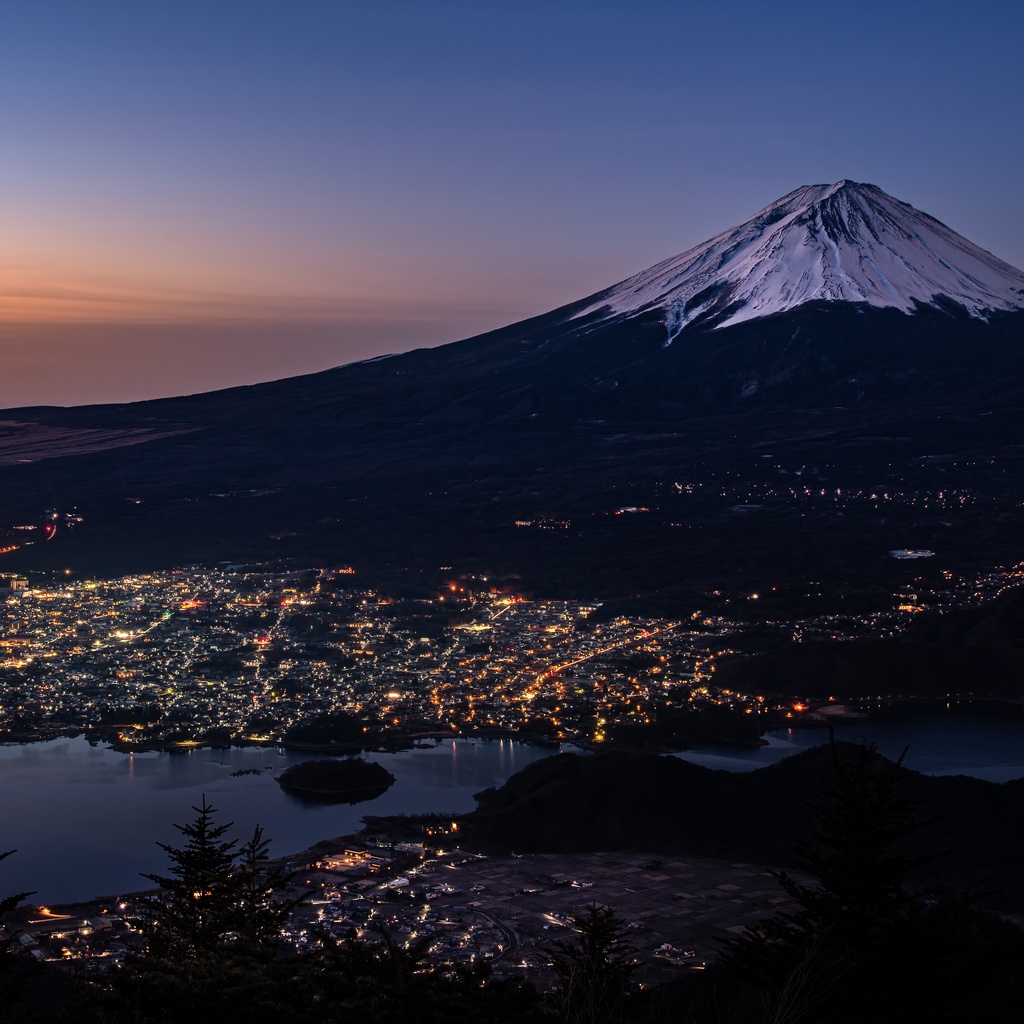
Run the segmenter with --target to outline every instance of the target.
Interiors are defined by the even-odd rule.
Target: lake
[[[1024,721],[1018,712],[1011,717],[966,717],[954,714],[887,720],[863,720],[835,725],[835,738],[856,743],[865,740],[875,742],[883,755],[895,761],[905,747],[909,748],[904,763],[906,767],[931,775],[967,775],[995,782],[1003,782],[1024,776]],[[685,752],[676,756],[711,768],[735,771],[748,771],[771,764],[807,748],[828,742],[828,728],[801,727],[766,732],[767,746],[752,748],[717,746],[713,748]]]
[[[397,782],[378,799],[355,805],[308,805],[285,793],[273,778],[286,767],[317,755],[266,748],[198,749],[182,754],[157,753],[123,754],[78,738],[0,747],[0,850],[17,849],[18,853],[0,863],[0,895],[35,889],[34,901],[55,903],[121,893],[148,887],[140,872],[163,873],[168,865],[156,842],[178,844],[180,837],[173,825],[190,821],[203,795],[218,809],[218,821],[235,821],[234,834],[245,840],[258,823],[272,842],[272,857],[298,852],[320,840],[357,832],[364,814],[468,811],[474,807],[473,793],[502,783],[521,768],[553,752],[505,740],[452,740],[428,749],[367,755],[394,773]],[[1024,776],[1024,718],[949,716],[916,717],[901,721],[861,721],[836,727],[836,737],[856,742],[863,738],[877,742],[882,753],[893,759],[909,744],[907,767],[931,774],[966,774],[998,782]],[[824,729],[804,728],[768,733],[768,746],[753,748],[723,747],[678,755],[709,767],[738,771],[759,768],[829,739]],[[263,774],[232,777],[231,771],[264,768]]]
[[[18,850],[0,864],[0,896],[23,890],[37,891],[33,901],[56,903],[147,888],[151,885],[140,873],[164,873],[168,862],[157,841],[177,845],[181,837],[173,825],[190,821],[203,794],[218,811],[218,822],[236,822],[232,834],[247,840],[258,823],[271,841],[271,857],[305,850],[319,840],[359,831],[361,815],[424,812],[466,812],[474,807],[473,793],[501,783],[532,761],[551,755],[552,751],[506,740],[452,740],[428,749],[365,755],[385,766],[397,778],[394,785],[378,799],[354,805],[308,805],[285,793],[273,778],[287,767],[318,755],[265,748],[196,749],[186,753],[120,753],[76,737],[26,745],[0,745],[0,850]],[[262,774],[231,777],[231,771],[267,768]]]

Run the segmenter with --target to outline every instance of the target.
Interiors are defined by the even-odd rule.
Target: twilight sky
[[[367,356],[456,340],[578,299],[706,239],[800,185],[849,178],[878,184],[1018,267],[1024,267],[1023,5],[1007,0],[857,3],[648,0],[433,0],[145,0],[35,0],[5,6],[0,51],[0,407],[126,400],[193,392],[318,370]]]

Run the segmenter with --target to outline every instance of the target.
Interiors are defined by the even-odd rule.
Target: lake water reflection
[[[509,741],[452,740],[432,748],[369,756],[394,774],[397,782],[378,799],[355,805],[310,806],[290,796],[273,780],[286,766],[317,756],[266,748],[200,749],[181,754],[156,753],[124,754],[76,738],[36,744],[0,746],[0,850],[17,849],[17,853],[0,863],[0,895],[35,889],[37,901],[53,903],[119,893],[148,886],[139,872],[164,872],[166,859],[156,842],[175,843],[181,838],[172,825],[189,821],[203,794],[219,810],[218,821],[235,821],[235,833],[245,840],[258,823],[272,841],[271,855],[282,855],[307,848],[318,840],[355,832],[363,814],[465,811],[474,808],[473,793],[501,783],[529,763],[553,752]],[[264,768],[261,775],[230,776],[234,770]]]
[[[835,729],[835,738],[856,743],[865,740],[877,743],[881,754],[892,759],[897,758],[905,747],[909,749],[904,763],[909,768],[931,775],[967,775],[995,782],[1004,782],[1024,776],[1024,722],[1018,714],[1008,718],[990,718],[929,716],[896,721],[865,720],[839,725]],[[798,728],[766,732],[767,746],[752,748],[725,747],[686,752],[677,756],[710,768],[734,771],[748,771],[771,764],[807,748],[829,742],[827,728]]]
[[[501,783],[531,762],[550,755],[552,751],[507,741],[448,741],[436,747],[370,756],[396,775],[396,783],[381,797],[363,804],[311,806],[289,796],[273,779],[283,768],[316,755],[257,748],[125,755],[77,738],[20,746],[0,746],[0,850],[17,849],[17,853],[0,864],[0,895],[35,889],[37,901],[54,903],[120,893],[147,886],[140,872],[163,872],[167,862],[156,842],[177,843],[179,836],[172,824],[189,821],[203,794],[219,810],[218,820],[236,822],[235,834],[245,839],[258,823],[272,841],[271,855],[283,855],[307,848],[317,841],[357,831],[363,814],[467,811],[474,807],[473,793]],[[1020,718],[964,718],[952,716],[890,721],[862,721],[836,728],[837,737],[851,741],[872,740],[892,759],[909,744],[908,767],[931,774],[965,774],[998,782],[1024,776],[1024,720]],[[766,735],[768,746],[694,751],[678,755],[709,767],[738,771],[759,768],[829,739],[825,729],[780,730]],[[263,768],[261,775],[230,776],[234,770]]]

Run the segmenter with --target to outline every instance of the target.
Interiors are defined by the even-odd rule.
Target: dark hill
[[[590,756],[564,754],[531,764],[499,789],[478,794],[478,808],[468,818],[466,846],[486,851],[573,852],[592,850],[626,850],[679,853],[784,866],[792,865],[791,841],[810,832],[812,820],[807,807],[834,778],[832,752],[827,746],[815,748],[748,774],[714,771],[671,757],[618,753]],[[920,820],[939,819],[917,832],[907,848],[915,852],[952,850],[950,854],[921,869],[919,883],[952,891],[999,890],[988,902],[1003,909],[1024,909],[1024,881],[1019,868],[1024,859],[1024,779],[998,785],[966,777],[930,777],[909,771],[901,792],[920,802]]]
[[[913,623],[903,637],[839,643],[794,643],[764,654],[723,660],[715,671],[718,685],[743,692],[796,694],[824,699],[830,696],[851,699],[890,696],[944,698],[951,693],[1020,701],[1024,696],[1024,588],[1016,588],[981,606],[925,615]]]
[[[286,769],[277,779],[282,788],[309,802],[345,803],[357,803],[372,799],[384,793],[395,781],[394,776],[378,763],[356,757],[341,759],[325,759],[301,762]]]

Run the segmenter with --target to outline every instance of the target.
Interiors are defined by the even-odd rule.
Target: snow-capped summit
[[[573,319],[595,313],[613,319],[651,310],[663,310],[670,341],[687,325],[699,319],[709,326],[722,327],[785,311],[818,300],[840,301],[913,312],[918,304],[947,307],[951,302],[979,319],[994,311],[1024,310],[1024,274],[956,233],[934,218],[889,195],[876,186],[844,180],[834,184],[804,186],[779,199],[749,219],[685,253],[662,262],[592,297]]]

